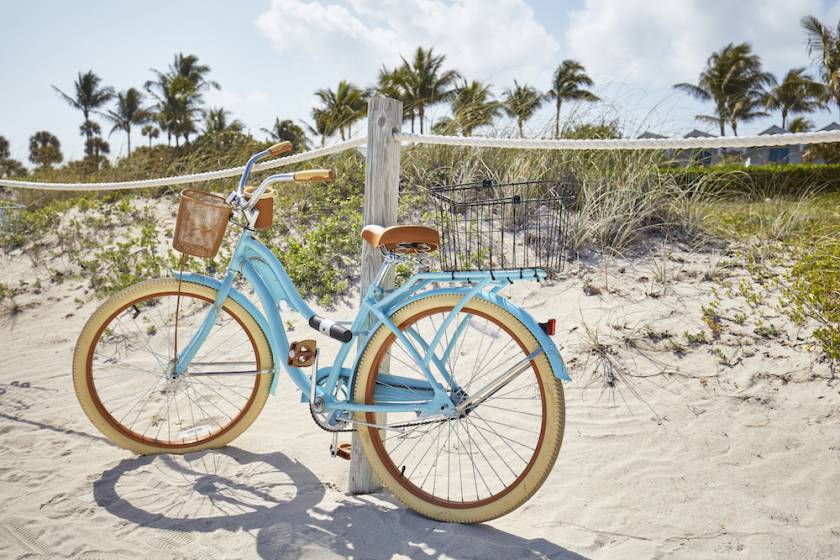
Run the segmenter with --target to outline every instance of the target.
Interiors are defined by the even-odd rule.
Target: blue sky
[[[834,26],[840,18],[840,1],[810,0],[528,0],[203,0],[147,0],[140,2],[42,0],[38,2],[4,2],[0,10],[0,133],[11,141],[13,157],[25,161],[28,156],[28,137],[37,130],[48,129],[60,138],[66,159],[82,156],[82,142],[77,130],[82,117],[59,99],[49,85],[54,84],[70,93],[77,71],[92,69],[117,90],[142,86],[153,68],[165,69],[176,52],[193,53],[212,68],[212,76],[223,88],[206,96],[210,105],[226,107],[256,135],[276,118],[306,119],[314,103],[313,92],[345,78],[363,86],[372,83],[381,64],[393,64],[417,45],[433,46],[470,79],[487,80],[498,94],[516,78],[546,90],[553,69],[564,58],[576,58],[587,66],[605,103],[569,109],[565,115],[585,119],[618,118],[630,134],[649,128],[667,134],[680,134],[700,125],[691,117],[707,108],[672,91],[671,83],[694,80],[711,52],[731,41],[751,41],[769,69],[779,76],[792,66],[807,66],[809,61],[798,19],[812,13]],[[530,122],[530,133],[538,134],[549,126],[552,112],[547,107]],[[780,120],[775,116],[743,126],[741,134],[756,132]],[[125,154],[125,135],[116,132],[109,138],[113,155]],[[838,117],[836,110],[810,116],[819,127]],[[440,106],[430,116],[441,116],[446,110]]]

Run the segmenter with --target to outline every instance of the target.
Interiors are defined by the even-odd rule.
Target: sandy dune
[[[840,386],[808,344],[807,331],[796,328],[773,307],[772,292],[759,308],[751,309],[737,288],[742,278],[752,287],[745,271],[725,264],[720,254],[688,254],[675,251],[657,257],[611,263],[608,272],[576,263],[563,280],[548,286],[517,286],[512,296],[541,319],[553,316],[559,320],[557,339],[575,381],[567,386],[567,437],[551,477],[530,502],[502,519],[476,527],[431,522],[408,511],[386,493],[357,498],[345,495],[347,462],[328,457],[329,436],[317,429],[287,379],[250,431],[225,450],[182,456],[137,457],[110,444],[87,421],[75,399],[69,370],[75,337],[98,302],[74,303],[74,298],[90,299],[78,282],[44,288],[41,293],[17,297],[22,313],[3,317],[0,353],[0,558],[344,558],[838,558],[840,548]],[[704,330],[700,308],[715,298],[723,321],[720,338],[709,344],[688,344],[683,333]],[[17,282],[31,272],[31,263],[19,256],[4,257],[4,281]],[[769,336],[756,335],[756,316],[780,331]],[[322,312],[331,317],[348,316],[348,306]],[[297,317],[297,333],[312,334]],[[743,311],[746,321],[731,320]]]

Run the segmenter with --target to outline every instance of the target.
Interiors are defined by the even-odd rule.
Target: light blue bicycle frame
[[[546,355],[556,377],[568,381],[567,370],[555,345],[532,316],[500,295],[500,291],[512,282],[522,280],[540,281],[546,277],[545,271],[537,269],[485,272],[428,272],[416,274],[398,289],[386,290],[377,285],[371,285],[351,326],[354,338],[341,345],[334,363],[317,371],[315,394],[323,399],[326,411],[353,412],[413,412],[428,415],[452,412],[455,407],[449,392],[457,389],[444,365],[457,340],[462,336],[468,336],[467,328],[470,316],[462,318],[450,340],[441,348],[441,338],[466,304],[473,298],[482,298],[498,305],[519,319],[531,332]],[[177,359],[175,375],[184,375],[214,325],[225,302],[230,298],[252,315],[267,337],[273,357],[271,392],[275,394],[281,364],[302,393],[301,402],[308,402],[311,388],[310,376],[299,368],[287,365],[286,357],[290,347],[280,310],[282,301],[308,321],[315,314],[299,294],[282,265],[267,247],[255,238],[250,230],[245,229],[234,251],[224,277],[220,280],[192,273],[181,273],[182,281],[197,283],[217,290],[218,295],[199,328]],[[345,383],[349,395],[358,362],[371,336],[382,324],[391,330],[415,361],[427,381],[391,376],[398,384],[381,390],[387,393],[387,404],[365,404],[352,402],[352,397],[335,398],[339,383]],[[462,297],[443,322],[433,340],[427,343],[413,330],[402,331],[389,319],[399,308],[421,298],[439,294],[455,294]],[[233,286],[236,273],[241,273],[253,288],[262,305],[262,311]],[[439,282],[459,285],[439,289],[431,284]],[[418,401],[418,394],[428,393],[428,399]],[[387,379],[387,374],[380,374],[380,379]],[[348,368],[343,365],[352,357]],[[399,390],[406,385],[412,390]]]

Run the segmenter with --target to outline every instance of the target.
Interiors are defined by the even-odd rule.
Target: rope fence
[[[395,139],[404,142],[413,143],[494,148],[561,150],[654,150],[721,148],[733,147],[738,148],[801,145],[840,142],[840,131],[825,131],[809,133],[787,133],[783,134],[734,137],[665,138],[615,139],[539,139],[468,137],[437,135],[425,135],[401,132],[394,134]]]
[[[134,189],[196,183],[239,176],[244,170],[244,165],[221,170],[161,178],[131,181],[95,183],[55,183],[9,180],[0,179],[0,186],[29,189],[49,190],[84,191],[115,190]],[[367,137],[361,137],[332,145],[257,164],[252,168],[252,172],[259,172],[319,158],[365,145]]]
[[[823,131],[819,132],[731,137],[609,139],[538,139],[471,137],[419,134],[399,132],[393,134],[394,140],[404,143],[494,148],[558,150],[671,150],[768,147],[817,144],[840,142],[840,131]],[[95,183],[50,183],[0,179],[0,187],[47,190],[88,191],[134,189],[196,183],[239,176],[244,171],[244,165],[221,170],[177,176],[131,181]],[[252,169],[256,172],[268,170],[306,161],[367,145],[367,135],[347,141],[258,164]]]

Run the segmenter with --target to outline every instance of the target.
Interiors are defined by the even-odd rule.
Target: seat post
[[[390,251],[383,250],[384,259],[374,282],[374,285],[381,288],[388,273],[393,265],[401,261],[402,257]]]

